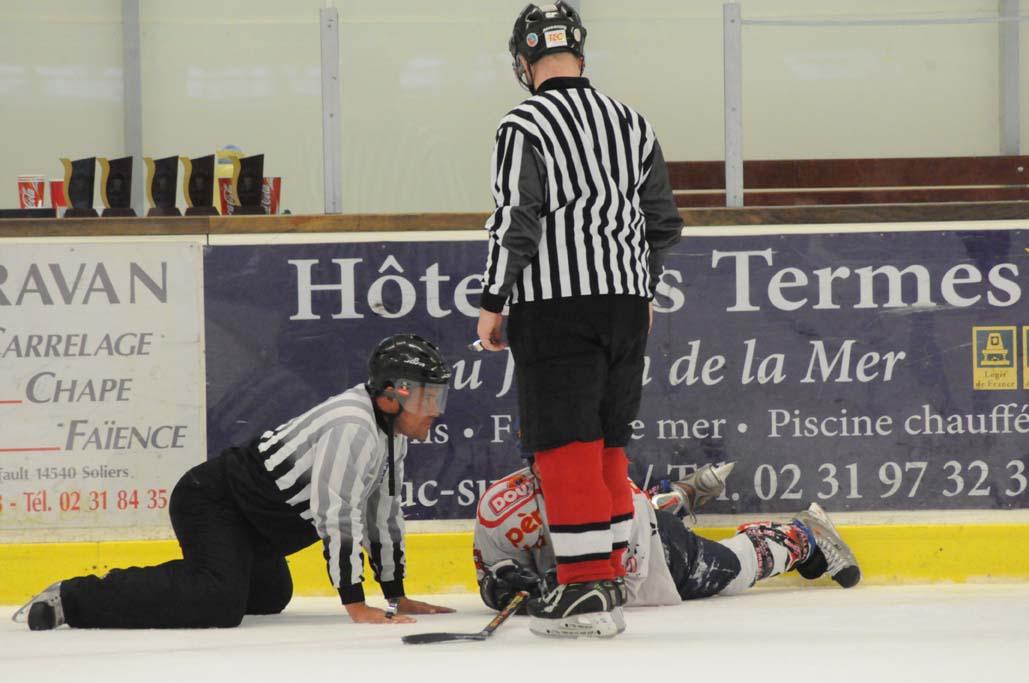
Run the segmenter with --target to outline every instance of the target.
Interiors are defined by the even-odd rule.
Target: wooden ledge
[[[124,218],[84,219],[0,219],[0,238],[35,237],[183,235],[346,232],[428,231],[439,230],[481,230],[488,216],[484,213],[428,213],[424,214],[370,214]],[[1029,219],[1029,201],[1000,202],[842,206],[800,206],[732,209],[728,208],[701,208],[679,209],[687,226],[818,224],[937,221],[1016,220]]]

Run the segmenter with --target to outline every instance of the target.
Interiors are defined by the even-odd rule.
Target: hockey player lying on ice
[[[717,468],[707,465],[671,487],[671,491],[650,497],[633,485],[634,510],[622,574],[616,595],[599,587],[590,599],[597,601],[599,612],[605,599],[616,605],[610,623],[593,620],[530,620],[530,630],[540,635],[563,637],[610,637],[625,629],[620,605],[672,605],[684,600],[741,593],[760,580],[795,569],[805,578],[814,579],[827,572],[843,587],[851,587],[860,581],[860,570],[853,554],[816,502],[788,523],[756,522],[741,525],[736,535],[721,542],[709,541],[688,530],[677,513],[692,516],[696,507],[721,494],[732,463]],[[501,609],[517,591],[524,590],[539,597],[541,583],[551,583],[556,564],[547,528],[545,506],[533,465],[494,482],[479,501],[474,534],[474,555],[481,598],[492,609]]]

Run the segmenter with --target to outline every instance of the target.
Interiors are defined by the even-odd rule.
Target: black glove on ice
[[[484,603],[489,607],[499,611],[520,591],[527,591],[530,598],[540,596],[540,577],[533,571],[512,560],[503,560],[486,568],[484,576],[480,584],[480,594]]]

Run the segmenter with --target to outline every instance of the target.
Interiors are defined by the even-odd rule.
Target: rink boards
[[[229,445],[244,441],[364,378],[367,350],[388,334],[408,330],[438,341],[456,374],[447,413],[426,442],[411,444],[402,496],[412,532],[409,544],[412,592],[470,587],[470,521],[478,495],[490,481],[520,466],[511,357],[471,351],[485,243],[481,233],[447,232],[1,240],[0,249],[0,569],[35,586],[59,556],[67,562],[57,576],[173,556],[175,543],[137,540],[168,538],[167,499],[181,471]],[[668,257],[657,295],[641,405],[630,448],[634,479],[644,487],[675,479],[706,462],[737,462],[725,496],[709,505],[703,525],[724,536],[741,518],[787,515],[815,499],[843,522],[870,579],[885,581],[1024,577],[1029,449],[1029,300],[1026,293],[1027,225],[1019,222],[694,229]],[[328,590],[319,550],[296,556],[299,592]],[[572,239],[568,246],[586,264],[604,256],[600,250]],[[18,578],[3,590],[20,595]]]

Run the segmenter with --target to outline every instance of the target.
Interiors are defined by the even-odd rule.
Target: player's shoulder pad
[[[477,516],[479,523],[488,528],[494,528],[501,524],[513,513],[535,497],[538,484],[528,468],[523,468],[493,483],[484,493],[479,502]]]

